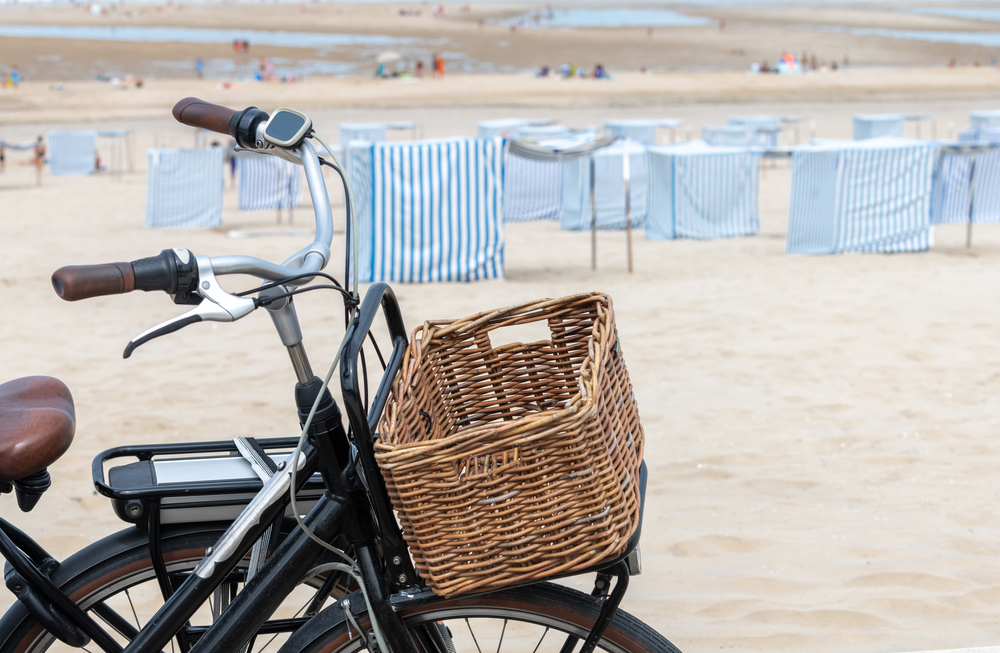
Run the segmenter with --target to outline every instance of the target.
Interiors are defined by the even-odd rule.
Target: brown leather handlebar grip
[[[56,293],[65,301],[76,301],[99,296],[132,292],[135,285],[134,271],[131,263],[121,262],[120,263],[74,266],[66,266],[59,269],[52,275],[52,283]]]
[[[229,135],[229,121],[237,111],[223,106],[214,104],[195,98],[189,97],[181,100],[173,107],[172,114],[177,121],[190,126]]]

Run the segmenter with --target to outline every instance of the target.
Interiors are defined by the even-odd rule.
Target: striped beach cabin
[[[479,121],[477,124],[477,138],[490,138],[495,137],[516,138],[520,138],[520,129],[523,127],[539,127],[552,125],[554,121],[550,119],[540,119],[508,118],[507,119],[489,120]]]
[[[702,140],[706,143],[713,146],[734,147],[749,147],[754,145],[754,133],[746,128],[741,126],[730,126],[704,125],[702,128]]]
[[[673,130],[684,124],[684,120],[662,119],[633,119],[629,120],[606,120],[604,124],[604,135],[624,138],[649,145],[656,145],[658,129],[664,128]]]
[[[503,192],[504,222],[520,222],[542,220],[560,220],[562,201],[562,177],[563,161],[531,159],[508,151],[505,158]],[[584,131],[558,138],[536,141],[537,145],[555,150],[562,150],[592,142],[597,137],[593,131]]]
[[[148,150],[148,177],[146,226],[153,228],[208,228],[221,226],[224,174],[225,151],[221,146],[189,150],[155,149]]]
[[[941,152],[935,170],[932,206],[932,222],[936,224],[953,224],[958,223],[989,224],[1000,222],[1000,149],[990,149],[985,151],[970,153],[957,153]]]
[[[97,132],[93,130],[71,131],[61,131],[51,130],[48,135],[48,155],[50,166],[50,175],[55,176],[89,176],[95,171],[96,153],[96,140]]]
[[[727,122],[729,127],[741,127],[751,132],[751,145],[762,148],[771,149],[778,147],[780,134],[782,129],[782,121],[780,117],[765,115],[756,115],[754,116],[729,116]]]
[[[702,141],[692,141],[670,146],[648,148],[648,183],[645,237],[656,240],[682,238],[713,239],[753,235],[759,231],[758,204],[759,175],[762,153],[758,150],[709,146]]]
[[[273,210],[280,209],[285,210],[297,208],[300,204],[302,195],[300,166],[275,156],[250,152],[236,152],[238,195],[238,208],[243,211]]]
[[[990,129],[1000,129],[1000,110],[985,110],[981,111],[971,111],[969,114],[969,129],[976,131]]]
[[[859,141],[818,141],[813,144],[795,148],[792,159],[792,188],[787,240],[787,254],[833,254],[845,252],[905,252],[926,250],[932,245],[931,207],[933,175],[937,154],[937,143],[922,140],[884,137]]]
[[[594,153],[596,208],[596,226],[600,229],[624,229],[626,225],[624,181],[624,164],[625,148],[628,147],[630,186],[629,190],[631,226],[635,228],[643,226],[646,214],[647,174],[646,148],[643,144],[630,141],[619,141]],[[591,228],[592,215],[590,197],[590,157],[582,157],[562,162],[562,187],[561,228],[567,230],[586,230]]]
[[[856,114],[853,118],[853,136],[855,140],[862,140],[887,136],[903,138],[906,115],[902,114]]]
[[[354,204],[359,226],[359,275],[361,281],[420,282],[481,280],[504,277],[504,241],[502,196],[503,178],[503,142],[500,138],[484,139],[453,138],[438,140],[372,143],[355,142],[348,146],[347,164],[354,195]]]

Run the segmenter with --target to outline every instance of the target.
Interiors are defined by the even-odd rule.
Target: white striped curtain
[[[700,141],[673,146],[648,149],[649,185],[647,201],[646,237],[650,239],[669,239],[680,238],[713,239],[752,235],[759,231],[758,200],[761,153],[746,149],[710,147]]]
[[[53,131],[49,132],[48,154],[50,165],[50,173],[54,176],[86,176],[91,174],[95,171],[96,149],[96,131]]]
[[[1000,110],[988,110],[986,111],[972,111],[969,115],[969,126],[971,130],[977,131],[985,129],[1000,129]]]
[[[853,136],[855,140],[862,140],[886,136],[903,137],[904,133],[905,116],[898,114],[856,114],[853,119]]]
[[[846,252],[901,252],[927,250],[932,243],[931,206],[934,168],[937,155],[937,145],[924,141],[887,138],[863,143],[845,141],[842,146],[831,143],[800,148],[793,153],[791,202],[787,240],[787,254],[830,254]]]
[[[657,131],[661,122],[654,120],[606,120],[604,124],[604,135],[625,138],[644,144],[653,145],[656,143]]]
[[[387,140],[387,123],[340,123],[340,138],[339,142],[343,147],[352,141],[381,142]]]
[[[529,159],[508,153],[505,160],[503,190],[504,222],[518,222],[538,220],[558,220],[560,216],[562,189],[562,161],[540,161]]]
[[[572,133],[572,129],[566,126],[560,125],[545,125],[541,126],[521,125],[517,131],[517,138],[522,139],[532,139],[548,137],[559,137]]]
[[[359,224],[359,266],[361,281],[421,282],[442,281],[468,281],[504,277],[504,235],[502,219],[503,143],[501,139],[448,139],[435,141],[359,144],[350,147],[349,168]]]
[[[935,171],[932,207],[932,222],[936,224],[966,223],[970,221],[970,207],[969,202],[970,180],[973,175],[975,184],[972,189],[971,222],[978,224],[990,224],[1000,222],[1000,149],[976,153],[974,171],[971,176],[973,154],[942,154],[939,158]]]
[[[751,144],[756,147],[772,149],[778,146],[782,123],[779,117],[763,115],[759,116],[728,116],[728,126],[735,127],[743,127],[752,133]]]
[[[702,130],[702,139],[707,143],[714,146],[735,147],[748,147],[754,145],[754,134],[744,127],[703,125]]]
[[[477,124],[477,138],[484,138],[503,137],[512,139],[520,137],[520,127],[528,125],[527,121],[520,119],[503,119],[499,120],[479,121]]]
[[[288,209],[296,208],[300,205],[302,196],[300,167],[288,161],[274,156],[249,152],[240,152],[235,154],[237,161],[238,204],[240,210],[246,211]]]
[[[626,224],[623,170],[623,142],[618,142],[595,153],[596,202],[597,206],[596,224],[599,229],[624,229]],[[562,162],[562,206],[560,216],[561,228],[568,230],[586,230],[591,228],[590,177],[590,160],[588,156]],[[629,142],[630,180],[630,221],[633,228],[643,227],[646,215],[646,199],[648,180],[646,149],[641,143]]]
[[[221,225],[225,152],[223,148],[214,147],[192,150],[148,149],[148,178],[146,226],[154,228],[204,228],[217,227]]]

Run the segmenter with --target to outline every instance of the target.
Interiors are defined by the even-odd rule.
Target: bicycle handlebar
[[[197,98],[189,97],[183,99],[176,103],[172,110],[172,114],[177,121],[190,126],[232,136],[230,125],[233,118],[240,112],[220,105],[213,104]]]
[[[75,301],[100,296],[133,292],[135,285],[135,274],[131,263],[121,262],[107,264],[66,266],[59,269],[52,276],[53,286],[59,297],[67,301]]]

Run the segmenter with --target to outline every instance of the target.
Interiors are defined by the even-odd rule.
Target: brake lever
[[[129,342],[123,354],[123,358],[128,359],[134,350],[143,344],[155,338],[175,332],[191,324],[204,321],[231,322],[241,318],[256,309],[256,303],[252,298],[234,296],[223,290],[215,277],[210,258],[205,256],[196,256],[198,271],[198,283],[197,292],[203,299],[199,305],[186,313],[168,320],[138,335]]]

